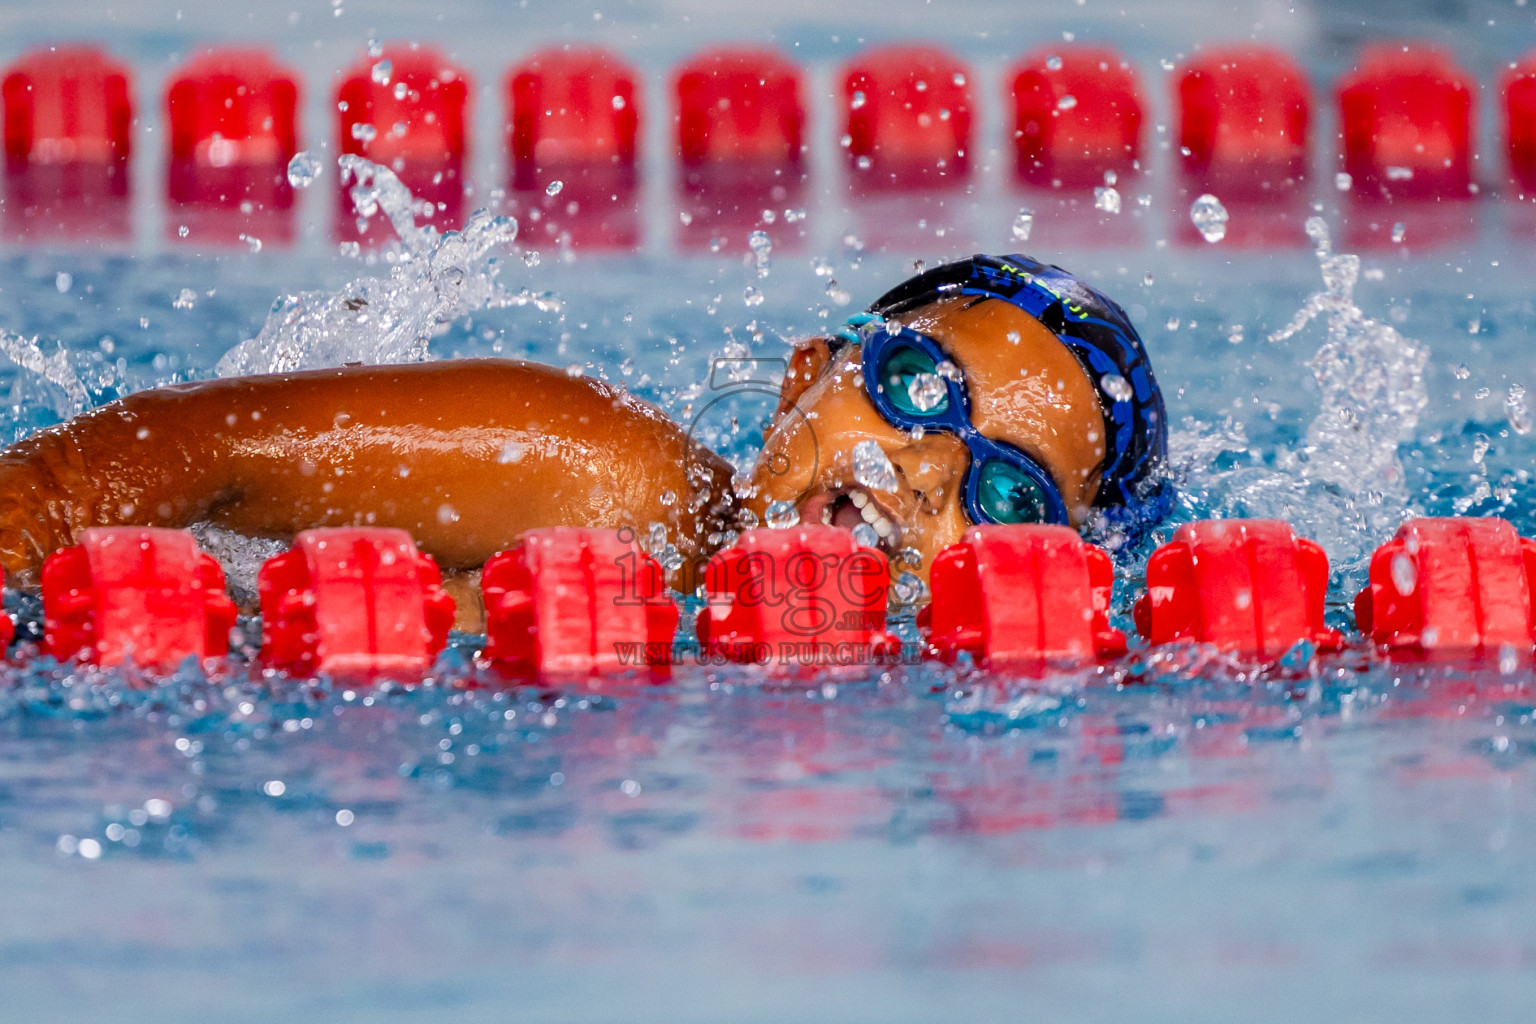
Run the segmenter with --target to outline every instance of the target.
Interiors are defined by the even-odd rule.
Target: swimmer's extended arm
[[[317,526],[372,525],[406,528],[447,569],[474,569],[529,528],[560,525],[644,528],[661,521],[685,558],[706,551],[730,494],[730,466],[697,444],[659,410],[612,386],[538,365],[508,360],[459,360],[385,367],[358,367],[196,383],[144,391],[39,433],[0,453],[0,558],[11,585],[35,586],[42,559],[92,525],[131,524],[179,527],[202,521],[251,536],[284,538]]]

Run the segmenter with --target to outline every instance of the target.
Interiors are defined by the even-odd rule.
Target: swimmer
[[[1080,280],[1022,256],[976,257],[928,270],[885,295],[837,336],[799,343],[761,456],[748,481],[733,481],[731,466],[655,407],[612,385],[533,363],[509,360],[456,360],[389,366],[362,366],[190,383],[142,391],[42,431],[0,452],[0,559],[9,585],[35,588],[43,559],[95,525],[212,526],[247,536],[283,540],[312,527],[370,525],[405,528],[457,582],[461,628],[480,628],[475,570],[529,529],[562,525],[636,529],[662,522],[688,567],[699,566],[744,520],[761,522],[773,502],[791,502],[803,521],[872,526],[882,547],[924,576],[935,555],[975,522],[1055,522],[1134,538],[1168,510],[1165,415],[1141,341],[1119,307]],[[859,466],[874,441],[895,480],[874,480]],[[695,574],[685,570],[674,582],[689,589]]]
[[[773,501],[793,501],[803,521],[872,526],[888,555],[913,552],[923,579],[933,558],[974,523],[1054,523],[1098,530],[1115,546],[1134,541],[1168,513],[1174,492],[1166,479],[1166,413],[1143,344],[1123,311],[1103,294],[1061,269],[1018,256],[978,256],[930,269],[885,294],[834,338],[813,338],[796,346],[775,418],[757,465],[753,509],[761,516]],[[860,443],[875,443],[895,474],[889,490],[860,479]]]

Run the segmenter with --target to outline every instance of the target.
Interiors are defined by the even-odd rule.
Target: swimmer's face
[[[959,540],[970,523],[964,503],[964,482],[971,455],[952,433],[928,432],[918,439],[890,424],[875,409],[861,381],[862,362],[858,347],[850,345],[831,357],[823,340],[797,350],[778,415],[768,434],[753,479],[756,492],[748,504],[761,518],[770,501],[795,502],[803,523],[827,522],[850,529],[864,521],[886,535],[880,545],[895,564],[902,549],[915,549],[922,562],[906,566],[926,579],[935,554]],[[1099,487],[1099,469],[1105,454],[1103,411],[1092,383],[1069,349],[1035,318],[1001,299],[946,298],[900,317],[901,323],[935,339],[964,373],[974,425],[986,436],[1013,444],[1034,459],[1059,486],[1074,527],[1083,524]],[[877,441],[897,473],[895,492],[873,491],[858,484],[854,474],[854,446],[865,441]]]

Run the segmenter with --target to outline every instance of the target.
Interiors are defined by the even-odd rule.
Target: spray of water
[[[1240,427],[1231,423],[1213,426],[1188,423],[1171,441],[1174,466],[1184,481],[1185,501],[1190,513],[1283,518],[1323,544],[1338,566],[1350,572],[1412,510],[1397,447],[1412,438],[1427,399],[1423,375],[1428,356],[1426,348],[1387,325],[1366,316],[1354,302],[1353,292],[1360,270],[1359,256],[1333,253],[1326,223],[1315,216],[1305,224],[1320,264],[1325,288],[1309,297],[1288,324],[1268,336],[1271,342],[1287,341],[1320,316],[1326,321],[1326,338],[1308,363],[1321,392],[1320,410],[1310,424],[1301,445],[1277,453],[1273,467],[1253,459]]]
[[[88,388],[76,368],[70,352],[61,344],[57,344],[55,351],[50,355],[43,352],[38,338],[29,338],[7,331],[0,331],[0,350],[20,368],[30,374],[33,383],[43,385],[35,397],[62,418],[68,418],[84,410],[89,398]]]
[[[334,291],[314,291],[285,295],[276,302],[261,331],[224,354],[215,368],[219,376],[280,372],[337,365],[350,362],[389,363],[426,360],[429,341],[461,318],[482,309],[530,305],[546,310],[559,308],[555,296],[507,291],[500,281],[502,253],[516,240],[518,225],[513,217],[477,210],[460,230],[441,233],[429,225],[416,224],[417,201],[392,170],[346,154],[338,159],[343,181],[353,181],[349,194],[363,224],[382,213],[400,239],[388,277],[362,277]]]

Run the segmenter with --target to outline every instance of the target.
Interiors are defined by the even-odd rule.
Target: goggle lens
[[[933,359],[928,353],[909,345],[897,345],[885,359],[880,372],[882,389],[898,410],[911,417],[933,417],[945,413],[949,407],[948,388]]]
[[[995,523],[1004,524],[1047,522],[1050,517],[1048,501],[1039,483],[1016,467],[999,459],[988,459],[980,466],[977,497],[981,511]]]

